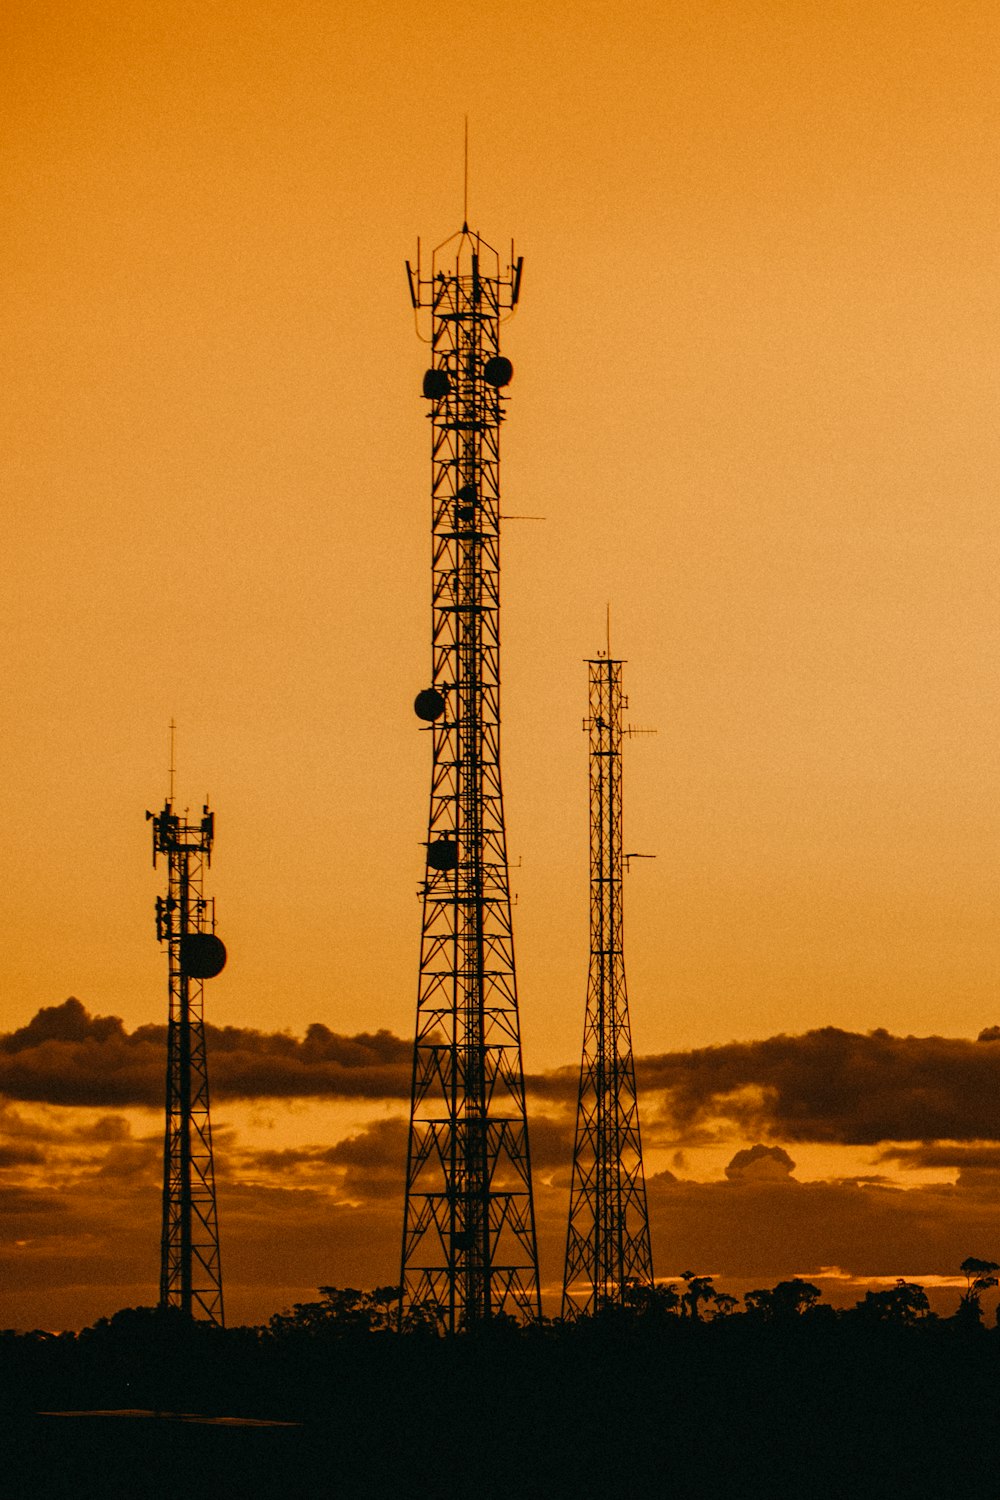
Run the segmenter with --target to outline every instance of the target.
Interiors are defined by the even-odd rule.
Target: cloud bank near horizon
[[[78,999],[70,998],[60,1005],[41,1008],[26,1026],[0,1036],[0,1094],[12,1100],[67,1106],[163,1108],[167,1027],[145,1024],[128,1033],[119,1017],[91,1015]],[[408,1099],[411,1085],[412,1045],[383,1030],[346,1037],[314,1022],[301,1040],[286,1032],[205,1025],[213,1099],[318,1098]]]
[[[672,1131],[680,1138],[692,1138],[712,1122],[727,1121],[745,1138],[864,1147],[893,1142],[1000,1142],[1000,1028],[988,1027],[978,1039],[896,1036],[880,1029],[864,1034],[826,1027],[802,1033],[642,1057],[635,1063],[645,1111],[657,1136]],[[128,1032],[119,1017],[93,1015],[74,997],[59,1005],[40,1009],[27,1025],[0,1035],[0,1094],[12,1101],[117,1109],[162,1107],[166,1027],[146,1024]],[[410,1093],[412,1043],[385,1030],[346,1037],[314,1022],[301,1039],[282,1031],[206,1026],[212,1094],[215,1100],[322,1099],[405,1101]],[[531,1099],[559,1114],[573,1108],[578,1075],[575,1065],[527,1077]]]
[[[637,1059],[637,1082],[641,1091],[659,1095],[673,1123],[683,1131],[720,1117],[731,1120],[748,1136],[764,1134],[785,1141],[868,1147],[884,1141],[1000,1141],[1000,1049],[995,1027],[981,1033],[977,1040],[940,1037],[897,1037],[880,1028],[864,1034],[824,1026],[797,1036],[780,1035],[761,1041],[741,1042]]]

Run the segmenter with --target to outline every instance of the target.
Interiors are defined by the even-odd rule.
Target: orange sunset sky
[[[586,667],[611,616],[635,723],[658,730],[626,747],[625,846],[653,853],[627,880],[627,963],[658,1274],[695,1267],[737,1290],[804,1273],[850,1300],[870,1277],[948,1279],[968,1253],[1000,1260],[1000,1045],[975,1038],[1000,1021],[997,697],[1000,14],[991,2],[754,0],[494,5],[222,0],[217,4],[8,0],[0,15],[4,298],[0,299],[5,691],[0,918],[0,1325],[72,1327],[157,1295],[161,1061],[167,964],[155,941],[148,824],[167,791],[168,721],[177,719],[178,803],[217,810],[211,887],[231,961],[206,991],[209,1022],[236,1030],[211,1058],[223,1266],[230,1321],[262,1318],[326,1283],[368,1285],[396,1279],[430,751],[410,707],[429,670],[429,435],[403,260],[461,225],[463,117],[470,129],[469,221],[526,258],[521,304],[504,337],[515,371],[503,450],[504,511],[523,516],[504,529],[504,782],[544,1285],[560,1281],[587,959]]]

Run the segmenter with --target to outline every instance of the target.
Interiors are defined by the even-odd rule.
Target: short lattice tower
[[[167,948],[169,989],[160,1292],[160,1305],[178,1307],[189,1316],[224,1326],[223,1292],[218,1230],[203,1001],[204,982],[222,971],[227,950],[215,933],[215,900],[204,896],[204,871],[210,862],[214,835],[214,815],[206,805],[196,822],[176,813],[169,798],[160,813],[152,814],[154,867],[160,855],[167,859],[167,895],[156,899],[157,938]]]

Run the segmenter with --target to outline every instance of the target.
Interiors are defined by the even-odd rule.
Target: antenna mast
[[[464,163],[463,186],[463,229],[467,229],[468,223],[468,190],[469,168],[469,141],[468,116],[466,115],[464,121]]]
[[[203,896],[204,869],[210,864],[215,817],[206,804],[197,823],[173,813],[173,723],[171,727],[171,793],[160,814],[145,813],[153,825],[153,864],[164,854],[168,869],[167,895],[156,899],[157,940],[166,944],[168,957],[168,1025],[160,1291],[160,1306],[178,1306],[186,1315],[224,1326],[223,1294],[218,1232],[203,1003],[204,981],[220,973],[226,961],[226,949],[215,933],[214,899]]]
[[[628,1285],[653,1286],[653,1272],[623,952],[622,729],[621,712],[628,703],[622,692],[622,661],[602,656],[589,661],[589,718],[583,723],[590,736],[590,961],[569,1213],[562,1309],[563,1318],[591,1314],[626,1300]]]
[[[429,310],[432,362],[422,384],[430,409],[432,452],[432,683],[416,696],[415,711],[430,733],[432,764],[401,1269],[401,1322],[427,1320],[449,1332],[466,1331],[504,1314],[528,1322],[541,1314],[500,766],[499,536],[500,532],[499,431],[513,366],[499,351],[500,316],[518,301],[521,260],[501,270],[497,252],[464,228],[435,252],[429,277],[406,264],[414,308]]]

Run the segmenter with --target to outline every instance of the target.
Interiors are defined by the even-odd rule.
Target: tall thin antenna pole
[[[463,231],[467,230],[468,224],[468,183],[469,161],[469,144],[468,115],[464,119],[464,166],[463,189]]]
[[[176,723],[172,717],[169,725],[170,737],[170,754],[168,771],[169,775],[169,799],[172,804],[174,798],[175,778],[176,765],[175,767],[175,745]]]
[[[589,661],[589,716],[584,725],[590,736],[591,949],[572,1176],[562,1307],[564,1319],[593,1314],[628,1301],[634,1286],[651,1287],[654,1282],[623,950],[622,877],[622,709],[628,705],[622,690],[622,662],[609,657]]]

